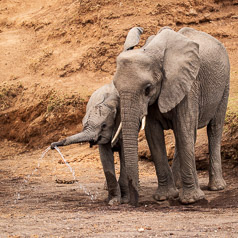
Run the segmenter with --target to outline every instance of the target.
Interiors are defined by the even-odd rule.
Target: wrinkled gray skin
[[[52,143],[51,146],[52,150],[56,146],[64,146],[77,143],[85,142],[89,142],[91,146],[97,144],[99,145],[100,158],[102,163],[108,189],[108,200],[110,205],[121,203],[129,203],[129,194],[128,183],[125,168],[125,164],[123,155],[121,134],[112,149],[111,141],[119,125],[120,121],[119,99],[119,95],[112,81],[112,83],[105,85],[94,92],[91,96],[86,109],[86,114],[83,119],[83,131],[67,138],[61,141]],[[131,50],[137,45],[140,39],[140,35],[143,31],[143,28],[133,27],[128,33],[124,46],[124,51]],[[114,157],[113,155],[114,151],[118,151],[120,158],[120,177],[118,183],[116,178],[114,164]],[[148,38],[146,45],[150,40]]]
[[[204,198],[204,194],[199,187],[194,156],[194,146],[196,139],[197,129],[207,126],[210,159],[209,178],[209,189],[218,190],[225,188],[225,182],[222,176],[220,145],[229,92],[229,81],[230,69],[228,55],[223,45],[217,40],[208,34],[189,28],[182,28],[178,33],[167,27],[160,30],[156,36],[142,49],[124,52],[117,57],[117,70],[113,81],[119,93],[122,125],[122,135],[126,169],[129,182],[130,202],[135,205],[138,203],[138,131],[142,117],[147,114],[146,127],[146,135],[156,169],[158,180],[158,189],[153,198],[160,200],[178,196],[178,191],[175,184],[180,185],[182,189],[179,195],[180,201],[185,204],[192,203],[200,199]],[[172,169],[174,173],[174,180],[168,163],[164,138],[164,130],[172,129],[175,135],[176,145],[175,159]]]

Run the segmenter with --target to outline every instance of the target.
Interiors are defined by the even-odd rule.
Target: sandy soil
[[[238,237],[238,165],[238,132],[237,128],[238,98],[238,2],[213,0],[199,1],[178,1],[172,0],[166,1],[136,0],[112,1],[40,0],[0,0],[0,237]],[[159,203],[153,200],[152,195],[157,185],[155,173],[143,133],[139,137],[140,175],[141,190],[140,195],[140,206],[136,208],[126,205],[110,207],[106,204],[107,191],[103,190],[104,180],[97,147],[91,148],[87,145],[74,145],[60,149],[75,172],[76,181],[56,151],[49,151],[43,160],[40,160],[41,154],[51,142],[81,130],[81,122],[88,98],[94,90],[112,79],[115,68],[115,59],[121,50],[128,30],[135,25],[145,28],[141,45],[149,35],[154,34],[163,26],[168,25],[177,30],[186,25],[206,32],[218,38],[227,48],[231,63],[231,89],[222,149],[224,176],[228,186],[224,191],[212,192],[207,190],[208,176],[207,172],[208,160],[206,130],[200,130],[196,147],[196,156],[200,184],[206,195],[206,200],[187,206],[181,205],[177,200]],[[166,137],[169,158],[172,159],[174,144],[170,131]],[[119,171],[119,162],[116,158],[117,174]]]

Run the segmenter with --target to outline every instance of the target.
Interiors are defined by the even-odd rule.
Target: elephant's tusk
[[[122,128],[122,122],[120,122],[119,126],[111,142],[112,147],[113,147],[115,142],[119,135]]]
[[[141,130],[144,130],[145,128],[146,121],[146,117],[145,115],[142,119],[142,123]]]

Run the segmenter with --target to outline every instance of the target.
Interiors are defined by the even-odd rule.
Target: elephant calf
[[[86,114],[83,119],[83,128],[82,132],[71,136],[61,141],[52,143],[51,146],[52,150],[56,146],[64,146],[77,143],[85,142],[89,142],[91,146],[97,144],[99,145],[100,157],[105,175],[108,188],[108,199],[110,205],[117,203],[125,203],[129,201],[126,175],[125,170],[124,159],[121,148],[121,140],[119,135],[115,136],[118,138],[114,137],[116,130],[119,126],[120,122],[119,101],[119,96],[117,91],[112,83],[105,85],[94,92],[90,98],[86,110]],[[117,182],[114,165],[114,157],[113,155],[114,151],[118,151],[120,158],[120,175],[119,182]],[[112,142],[113,136],[115,139]]]

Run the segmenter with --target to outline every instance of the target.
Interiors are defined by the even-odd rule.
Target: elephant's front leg
[[[178,155],[178,153],[176,145],[175,144],[174,159],[173,157],[172,171],[175,184],[178,189],[182,188],[182,182],[180,170],[180,161]]]
[[[102,163],[102,164],[104,172],[106,179],[108,190],[108,204],[111,205],[120,204],[121,200],[120,186],[119,185],[116,178],[115,172],[114,159],[113,154],[110,143],[107,144],[101,145],[99,145],[100,158]]]
[[[182,180],[180,170],[180,161],[178,151],[178,149],[175,143],[175,148],[173,161],[172,168],[173,177],[175,182],[175,184],[178,189],[182,188]],[[194,145],[196,142],[196,134],[194,137]]]
[[[195,160],[195,156],[194,152],[195,146],[197,128],[196,125],[196,118],[190,117],[188,115],[185,118],[181,117],[176,119],[176,123],[174,125],[174,130],[176,142],[177,156],[179,160],[180,166],[180,172],[182,183],[182,188],[179,195],[180,201],[185,204],[193,203],[199,200],[204,198],[204,192],[200,188],[198,181]]]
[[[164,138],[164,133],[160,123],[149,114],[147,117],[147,121],[145,130],[148,143],[155,166],[157,176],[158,180],[158,188],[154,196],[155,199],[160,201],[165,200],[169,198],[174,198],[178,197],[179,194],[177,189],[176,189],[170,167],[168,163]]]

